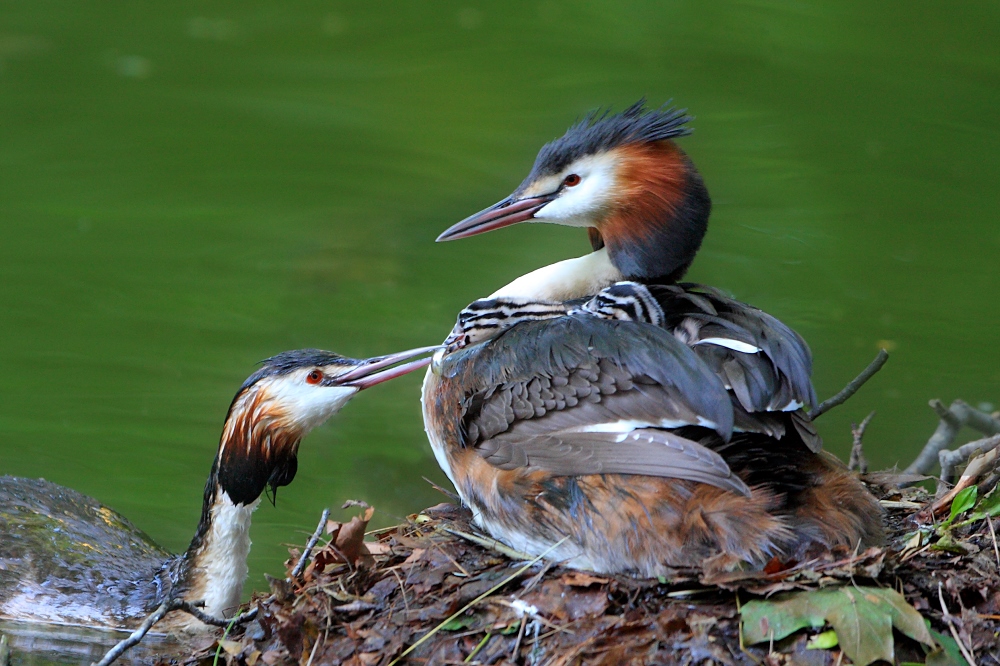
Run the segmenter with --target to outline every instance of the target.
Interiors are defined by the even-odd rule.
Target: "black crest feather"
[[[248,378],[237,393],[237,397],[244,391],[266,377],[284,375],[304,367],[323,367],[333,365],[353,366],[361,363],[361,361],[341,356],[335,353],[317,349],[303,349],[283,352],[260,362],[262,367]]]
[[[623,145],[655,142],[687,135],[692,131],[686,125],[692,118],[686,113],[686,109],[678,109],[667,104],[655,109],[646,109],[646,100],[642,99],[617,114],[612,114],[610,109],[598,109],[591,112],[568,129],[563,136],[544,145],[539,153],[526,183],[540,176],[558,173],[575,160],[584,156],[604,152]]]

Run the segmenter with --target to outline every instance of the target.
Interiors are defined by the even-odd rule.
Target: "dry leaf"
[[[588,587],[592,585],[597,585],[609,583],[609,579],[599,577],[583,572],[571,572],[561,576],[561,581],[566,585],[576,587]]]

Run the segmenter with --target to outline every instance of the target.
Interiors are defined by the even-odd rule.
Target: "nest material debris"
[[[405,525],[364,533],[374,510],[361,502],[364,513],[343,524],[323,518],[303,551],[292,550],[285,579],[271,579],[271,595],[258,594],[222,637],[183,658],[164,658],[160,664],[224,664],[239,666],[334,663],[355,666],[427,664],[609,665],[613,664],[840,665],[856,655],[833,631],[802,633],[756,645],[745,645],[740,606],[750,600],[780,599],[838,586],[861,593],[876,588],[901,593],[911,609],[930,621],[932,635],[942,648],[929,654],[926,643],[884,630],[889,652],[896,663],[959,664],[988,656],[1000,664],[1000,554],[994,522],[999,513],[1000,414],[988,414],[957,400],[946,409],[940,401],[930,401],[942,421],[920,455],[904,472],[866,473],[862,438],[874,412],[853,428],[852,464],[886,509],[889,544],[861,552],[817,552],[803,562],[772,560],[762,571],[674,570],[668,581],[590,574],[539,561],[474,532],[468,510],[446,503],[409,517]],[[854,382],[814,411],[814,418],[846,400],[886,362],[884,350]],[[912,485],[924,479],[936,462],[943,468],[935,497]],[[967,425],[988,437],[948,451],[961,428]],[[954,479],[958,465],[969,462],[957,484]],[[329,538],[310,558],[324,531]]]
[[[972,509],[943,527],[917,528],[910,517],[934,499],[920,488],[898,489],[887,473],[871,475],[872,486],[889,507],[890,545],[857,553],[842,551],[820,554],[806,562],[773,561],[761,572],[713,573],[695,569],[678,571],[667,581],[590,574],[555,566],[512,561],[507,555],[464,537],[474,533],[468,511],[447,503],[410,517],[405,524],[378,532],[362,548],[357,528],[351,543],[338,542],[339,524],[328,525],[332,540],[320,548],[298,578],[290,576],[301,556],[294,550],[288,564],[290,585],[250,601],[259,611],[255,620],[184,660],[163,663],[208,664],[216,661],[234,665],[335,663],[356,666],[399,664],[642,664],[848,664],[838,649],[807,650],[807,635],[800,633],[773,644],[741,645],[739,604],[783,592],[845,586],[878,586],[896,590],[942,634],[955,634],[959,646],[981,658],[990,655],[1000,660],[1000,551],[995,551],[990,517],[976,519]],[[924,663],[925,650],[916,642],[897,635],[897,660]]]

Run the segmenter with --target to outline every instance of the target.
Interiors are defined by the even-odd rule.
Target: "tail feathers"
[[[811,466],[817,481],[798,496],[792,516],[792,523],[799,538],[799,548],[806,548],[812,543],[819,543],[827,547],[841,546],[862,551],[868,547],[883,545],[886,539],[884,528],[883,509],[862,483],[837,460],[828,454],[822,453],[814,457]]]
[[[793,442],[791,438],[773,439],[764,435],[747,433],[736,436],[729,442],[716,444],[712,448],[722,455],[732,470],[757,492],[764,488],[782,500],[781,505],[773,510],[774,515],[782,517],[796,537],[784,550],[790,556],[798,558],[814,544],[830,548],[837,546],[862,549],[884,543],[883,510],[877,501],[857,478],[836,458],[824,451],[812,452],[804,442]]]

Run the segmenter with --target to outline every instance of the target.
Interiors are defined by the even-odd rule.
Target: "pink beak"
[[[432,358],[428,357],[397,365],[396,364],[418,356],[434,352],[440,349],[442,345],[438,345],[408,350],[384,356],[377,357],[364,361],[362,365],[332,379],[331,384],[343,386],[351,386],[364,389],[401,376],[430,364]]]
[[[556,192],[517,200],[509,197],[461,221],[449,228],[436,239],[439,242],[465,238],[526,221],[532,219],[537,212],[555,198]]]

